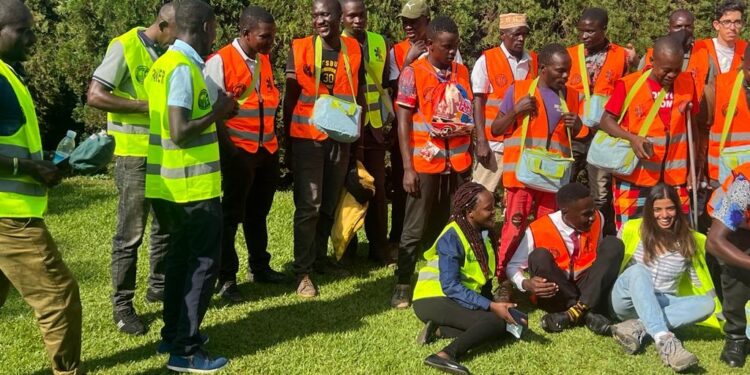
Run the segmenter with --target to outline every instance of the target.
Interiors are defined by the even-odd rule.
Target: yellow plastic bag
[[[360,204],[348,190],[344,189],[341,194],[337,208],[335,213],[333,226],[331,230],[331,239],[336,259],[340,260],[344,254],[349,243],[356,234],[358,230],[362,228],[367,211],[368,203]],[[374,179],[366,170],[361,162],[357,161],[357,173],[361,187],[373,191],[375,190]]]

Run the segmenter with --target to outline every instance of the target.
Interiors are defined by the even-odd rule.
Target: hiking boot
[[[394,291],[391,300],[391,307],[398,309],[405,309],[410,306],[411,288],[409,284],[397,284],[394,289]]]
[[[132,335],[140,335],[144,334],[148,331],[145,326],[132,307],[127,309],[121,310],[114,313],[113,319],[118,328],[119,331]]]
[[[162,339],[159,343],[156,350],[157,354],[164,354],[168,353],[172,351],[174,347],[173,343],[165,341]],[[206,345],[209,341],[209,337],[206,335],[200,334],[201,346]]]
[[[189,356],[170,355],[167,365],[168,369],[178,372],[197,373],[213,373],[223,368],[228,364],[228,360],[226,358],[222,357],[211,358],[208,354],[202,350],[198,350],[198,351]]]
[[[318,292],[316,287],[313,282],[307,274],[305,274],[298,277],[298,286],[296,292],[298,296],[305,298],[313,298],[317,296]]]
[[[734,339],[727,338],[719,359],[730,367],[738,368],[744,366],[747,352],[747,342],[746,338]]]
[[[663,363],[671,368],[676,372],[680,372],[698,364],[698,359],[695,355],[684,348],[680,340],[675,337],[673,333],[669,332],[660,340],[656,342],[656,346]]]
[[[222,284],[217,293],[222,299],[232,304],[239,303],[243,301],[243,297],[235,281],[227,281]]]
[[[599,335],[608,336],[611,334],[611,321],[606,317],[600,314],[595,313],[588,311],[584,317],[584,322],[586,327],[591,331]]]
[[[419,345],[426,345],[434,341],[436,337],[436,332],[439,326],[432,321],[427,321],[422,329],[418,334],[416,338],[416,343]]]
[[[573,324],[570,320],[569,314],[565,311],[562,312],[548,313],[543,316],[541,320],[541,326],[546,332],[551,333],[557,333],[561,332],[565,329],[569,328]]]
[[[645,325],[637,319],[631,319],[611,326],[611,332],[613,337],[621,346],[625,352],[632,355],[638,353],[643,347],[646,334]]]
[[[513,287],[511,280],[503,280],[495,291],[493,297],[493,302],[499,302],[510,303],[512,299]]]
[[[436,354],[433,354],[425,358],[424,363],[426,365],[447,373],[461,375],[470,375],[470,371],[464,366],[452,359],[448,359],[440,357]]]
[[[289,281],[287,277],[284,273],[279,272],[269,268],[269,269],[264,270],[256,272],[248,271],[248,275],[249,279],[253,282],[259,283],[274,284],[281,284],[285,283]]]

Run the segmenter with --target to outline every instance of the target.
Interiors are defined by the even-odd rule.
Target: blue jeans
[[[714,312],[714,302],[712,297],[704,295],[679,297],[674,295],[660,293],[654,289],[651,272],[644,265],[636,264],[627,268],[616,280],[611,296],[611,301],[613,312],[620,320],[639,319],[644,323],[647,333],[652,337],[659,332],[663,332],[683,326],[703,321]]]

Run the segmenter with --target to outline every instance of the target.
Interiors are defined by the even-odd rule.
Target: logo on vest
[[[273,89],[273,83],[271,78],[269,76],[267,79],[266,77],[265,84],[268,91],[274,90]]]
[[[202,110],[207,110],[211,105],[208,93],[206,89],[204,89],[199,93],[198,102],[198,107]]]
[[[247,89],[247,85],[243,83],[235,83],[230,90],[227,90],[231,93],[232,93],[235,98],[239,98],[244,94]]]
[[[582,79],[580,74],[576,73],[572,75],[571,74],[570,83],[572,85],[578,85],[582,83]]]
[[[726,103],[722,106],[721,110],[723,117],[726,117],[728,112],[728,108],[729,104],[727,103]],[[734,118],[738,115],[738,111],[735,110],[733,117]]]
[[[149,68],[145,66],[141,65],[139,65],[136,69],[135,76],[137,83],[142,84],[143,84],[149,72]]]
[[[508,85],[508,79],[505,74],[498,74],[494,79],[496,86],[499,88],[506,87],[504,86]]]
[[[384,61],[383,52],[381,48],[380,47],[376,47],[373,52],[375,57],[378,60],[376,61],[382,62]]]

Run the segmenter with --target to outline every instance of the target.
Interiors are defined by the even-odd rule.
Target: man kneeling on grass
[[[507,276],[520,291],[528,292],[535,303],[548,313],[542,317],[541,326],[546,332],[558,332],[583,322],[593,332],[604,335],[609,334],[610,320],[598,312],[605,311],[607,299],[613,284],[617,277],[624,250],[622,241],[612,236],[602,238],[603,216],[595,207],[589,188],[579,183],[572,183],[562,187],[557,193],[556,199],[559,210],[539,218],[526,229],[525,235],[507,267]],[[528,276],[523,272],[528,269]]]

